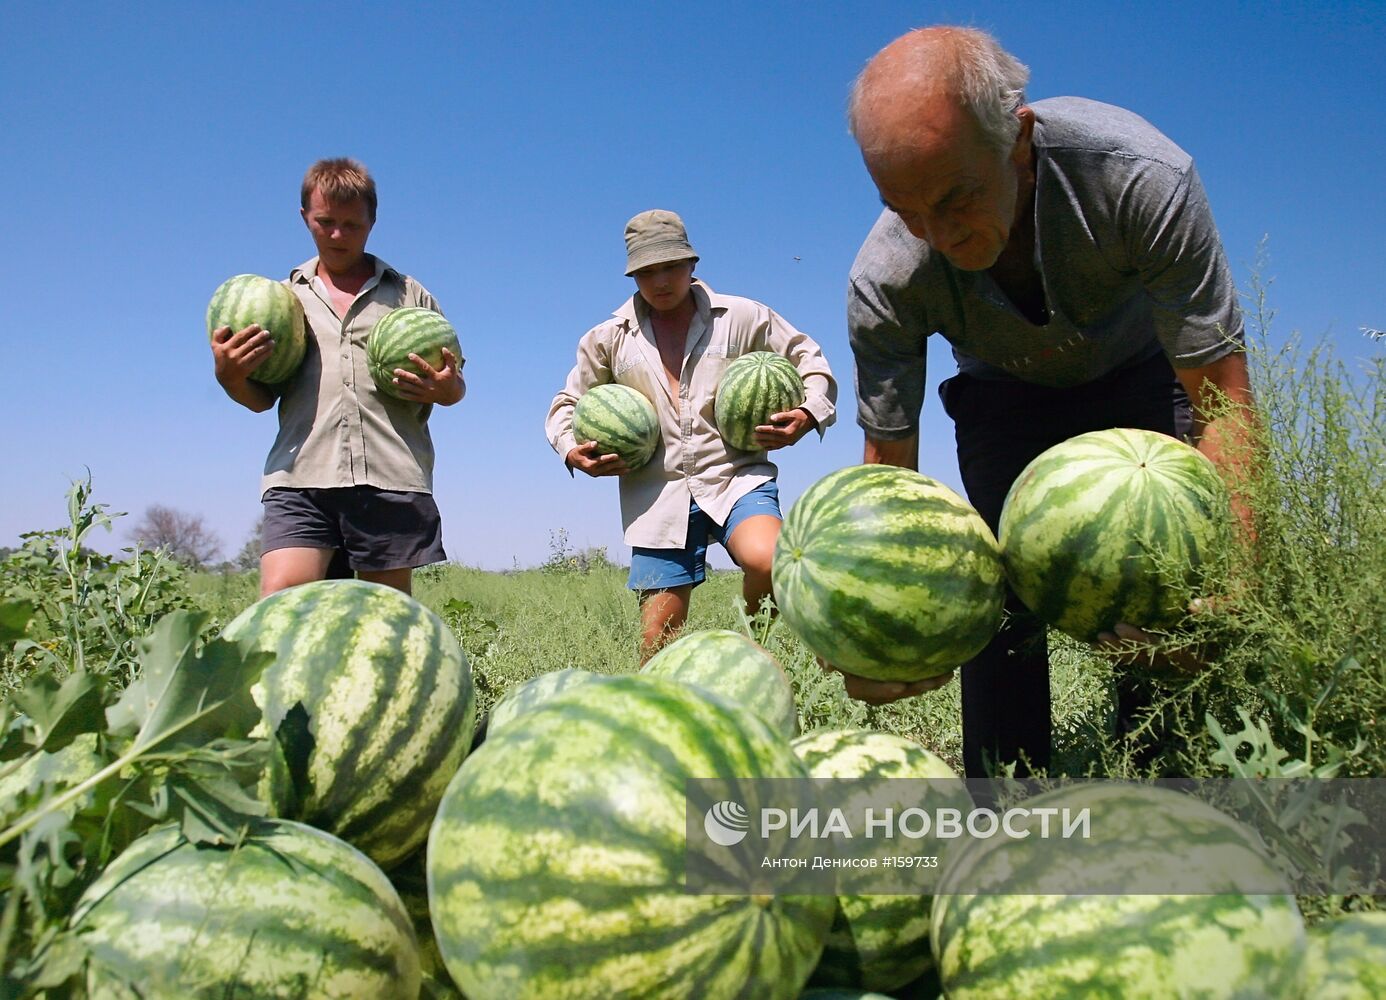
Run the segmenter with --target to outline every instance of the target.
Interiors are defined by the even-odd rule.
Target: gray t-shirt
[[[1034,103],[1036,264],[1041,274],[1050,320],[1037,326],[1019,312],[987,272],[962,272],[911,234],[892,211],[882,212],[852,267],[848,296],[849,337],[855,355],[859,423],[873,439],[899,439],[916,433],[924,390],[926,338],[936,332],[949,340],[961,371],[983,379],[1018,380],[1059,388],[1082,384],[1148,359],[1163,349],[1176,368],[1206,366],[1236,349],[1243,331],[1236,293],[1201,182],[1189,156],[1141,117],[1119,108],[1081,98],[1053,98]]]

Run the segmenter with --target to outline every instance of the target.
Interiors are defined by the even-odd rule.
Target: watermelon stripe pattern
[[[395,589],[367,582],[333,580],[306,584],[276,593],[253,605],[225,628],[224,637],[276,652],[277,657],[251,691],[273,733],[300,701],[307,712],[314,744],[306,759],[306,793],[291,816],[319,827],[354,844],[387,870],[423,844],[437,803],[469,749],[477,710],[469,665],[454,635],[432,611]]]
[[[266,998],[334,997],[367,1000],[416,1000],[420,981],[419,955],[407,912],[384,874],[359,851],[321,831],[290,821],[272,821],[236,848],[195,847],[174,827],[159,828],[138,839],[109,865],[78,903],[72,920],[92,954],[87,985],[92,997],[174,997],[213,1000],[231,996]]]
[[[1119,429],[1082,434],[1047,450],[1029,464],[1008,492],[1000,523],[1000,543],[1009,580],[1019,598],[1044,621],[1083,641],[1091,642],[1120,621],[1145,628],[1165,628],[1177,621],[1193,594],[1198,568],[1207,558],[1228,518],[1228,494],[1213,464],[1197,450],[1169,436],[1146,430]]]
[[[448,969],[469,1000],[524,1000],[528,998],[696,997],[711,1000],[751,995],[776,1000],[795,998],[818,958],[832,914],[832,897],[698,895],[684,892],[687,784],[693,778],[806,777],[793,752],[756,717],[708,693],[665,679],[638,675],[600,678],[564,692],[518,718],[483,744],[459,772],[439,809],[428,845],[428,883],[433,925]]]
[[[1310,928],[1306,970],[1305,997],[1314,1000],[1379,1000],[1386,995],[1386,911],[1372,911],[1340,915]]]
[[[449,349],[460,365],[462,354],[457,335],[449,321],[439,313],[425,307],[403,307],[391,311],[376,321],[367,340],[367,361],[368,371],[380,392],[400,399],[399,388],[393,384],[396,369],[402,369],[417,375],[421,370],[407,355],[416,354],[435,370],[443,368],[443,348]]]
[[[270,355],[250,376],[254,380],[268,385],[285,381],[297,371],[306,351],[305,315],[301,302],[285,284],[258,275],[242,274],[228,279],[217,288],[209,303],[206,316],[208,334],[225,325],[237,332],[252,324],[258,324],[271,335],[274,345]]]
[[[653,406],[645,396],[634,388],[618,383],[607,383],[594,386],[584,393],[575,407],[573,419],[574,436],[579,445],[595,440],[600,446],[602,454],[618,454],[632,472],[650,461],[661,442],[661,429]]]
[[[538,675],[507,691],[490,711],[487,726],[488,738],[516,718],[573,686],[582,684],[601,675],[589,671],[573,668],[567,668]]]
[[[762,450],[755,440],[754,427],[767,424],[771,415],[794,409],[802,405],[806,396],[803,380],[791,362],[783,356],[767,351],[755,351],[738,357],[727,368],[719,382],[714,403],[714,415],[717,426],[724,440],[733,447],[746,451]]]
[[[754,712],[782,736],[792,739],[798,732],[798,718],[793,689],[783,668],[776,659],[746,636],[729,630],[714,629],[687,633],[663,648],[642,669],[641,673],[666,677],[709,690],[744,708]]]
[[[894,466],[862,465],[833,472],[810,487],[788,513],[772,561],[775,600],[789,625],[817,655],[849,673],[885,681],[912,681],[948,672],[981,651],[999,627],[1004,595],[1003,571],[995,539],[979,515],[952,491],[922,474]]]
[[[822,957],[810,981],[816,985],[890,991],[910,983],[931,969],[930,936],[931,895],[839,895],[838,908]],[[949,806],[965,811],[971,800],[958,775],[942,760],[918,744],[894,734],[865,730],[815,731],[796,740],[791,746],[815,779],[852,780],[860,789],[862,808],[890,808],[899,813],[908,808]],[[930,785],[930,792],[940,791],[941,801],[891,800],[888,782],[896,779],[929,780],[955,782],[956,786]],[[913,793],[917,786],[912,783],[905,786]]]
[[[945,861],[932,913],[932,944],[946,995],[952,1000],[1014,996],[1046,1000],[1078,996],[1162,1000],[1167,997],[1299,997],[1306,941],[1302,919],[1288,888],[1276,895],[1237,892],[1236,872],[1255,872],[1256,885],[1284,883],[1254,844],[1254,835],[1228,816],[1188,796],[1164,789],[1105,784],[1042,794],[1024,802],[1032,812],[1045,806],[1091,809],[1091,835],[1100,840],[1080,855],[1062,839],[971,839]],[[1182,878],[1196,878],[1211,891],[1208,895],[1108,894],[1030,895],[1008,890],[1083,864],[1083,885],[1130,886],[1178,863]],[[1039,820],[1014,824],[1036,834]]]

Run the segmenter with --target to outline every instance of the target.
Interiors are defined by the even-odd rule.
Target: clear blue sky
[[[128,545],[128,527],[151,502],[202,514],[233,554],[258,516],[258,477],[277,422],[234,405],[214,383],[203,321],[206,300],[224,277],[246,271],[281,277],[313,251],[297,213],[298,183],[309,162],[326,155],[357,156],[376,174],[382,204],[369,248],[429,286],[458,329],[467,358],[468,398],[434,415],[438,498],[451,557],[493,569],[542,562],[553,528],[624,559],[614,481],[570,480],[541,433],[546,406],[571,365],[577,338],[629,295],[620,227],[635,211],[662,206],[682,213],[712,287],[765,301],[819,340],[843,383],[842,418],[821,444],[810,438],[780,456],[782,493],[790,502],[823,473],[860,460],[844,314],[845,272],[880,207],[842,121],[848,83],[872,53],[904,30],[927,23],[966,23],[990,29],[1032,69],[1029,98],[1076,94],[1133,108],[1191,152],[1199,165],[1238,282],[1245,285],[1260,237],[1268,233],[1278,331],[1330,336],[1348,358],[1375,350],[1358,329],[1386,327],[1386,131],[1381,128],[1386,4],[893,3],[808,3],[307,5],[11,3],[0,48],[0,192],[0,331],[10,369],[0,404],[5,459],[0,504],[0,545],[15,544],[21,531],[61,524],[67,482],[90,466],[98,499],[132,515],[102,547]],[[951,428],[931,389],[954,365],[943,344],[931,352],[922,469],[957,488]]]

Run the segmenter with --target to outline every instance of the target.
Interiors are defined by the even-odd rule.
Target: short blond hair
[[[307,210],[314,189],[321,189],[324,198],[330,203],[342,203],[360,199],[366,203],[371,221],[375,221],[377,208],[377,195],[374,181],[365,166],[358,161],[345,157],[319,160],[310,167],[304,177],[301,192],[301,206]]]

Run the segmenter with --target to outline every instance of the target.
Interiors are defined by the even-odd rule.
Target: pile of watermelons
[[[867,731],[799,733],[791,685],[777,661],[754,643],[731,632],[692,633],[666,648],[639,673],[613,676],[559,670],[514,689],[494,709],[484,742],[474,749],[475,699],[468,663],[454,636],[429,609],[391,589],[356,581],[321,581],[261,600],[228,626],[223,637],[275,654],[252,691],[274,751],[257,790],[277,818],[255,822],[235,847],[192,846],[172,826],[151,831],[115,860],[84,896],[73,917],[91,954],[87,984],[94,997],[595,998],[993,997],[1299,997],[1377,995],[1386,958],[1386,917],[1347,917],[1308,935],[1288,886],[1245,893],[1224,876],[1234,869],[1270,872],[1253,833],[1193,798],[1171,809],[1168,790],[1105,785],[1070,790],[1109,835],[1097,864],[1114,886],[1180,841],[1213,894],[1006,893],[1017,874],[1065,863],[1040,839],[963,840],[944,853],[932,894],[688,892],[685,871],[690,781],[766,779],[956,779],[935,755],[903,738]],[[963,501],[919,474],[868,466],[832,474],[791,510],[776,558],[776,596],[788,622],[819,655],[855,671],[898,680],[954,668],[995,630],[1004,579],[1053,623],[1085,636],[1120,619],[1153,626],[1169,620],[1188,581],[1127,566],[1141,556],[1193,565],[1225,498],[1182,444],[1116,431],[1046,473],[1040,461],[1015,485],[999,544]]]

